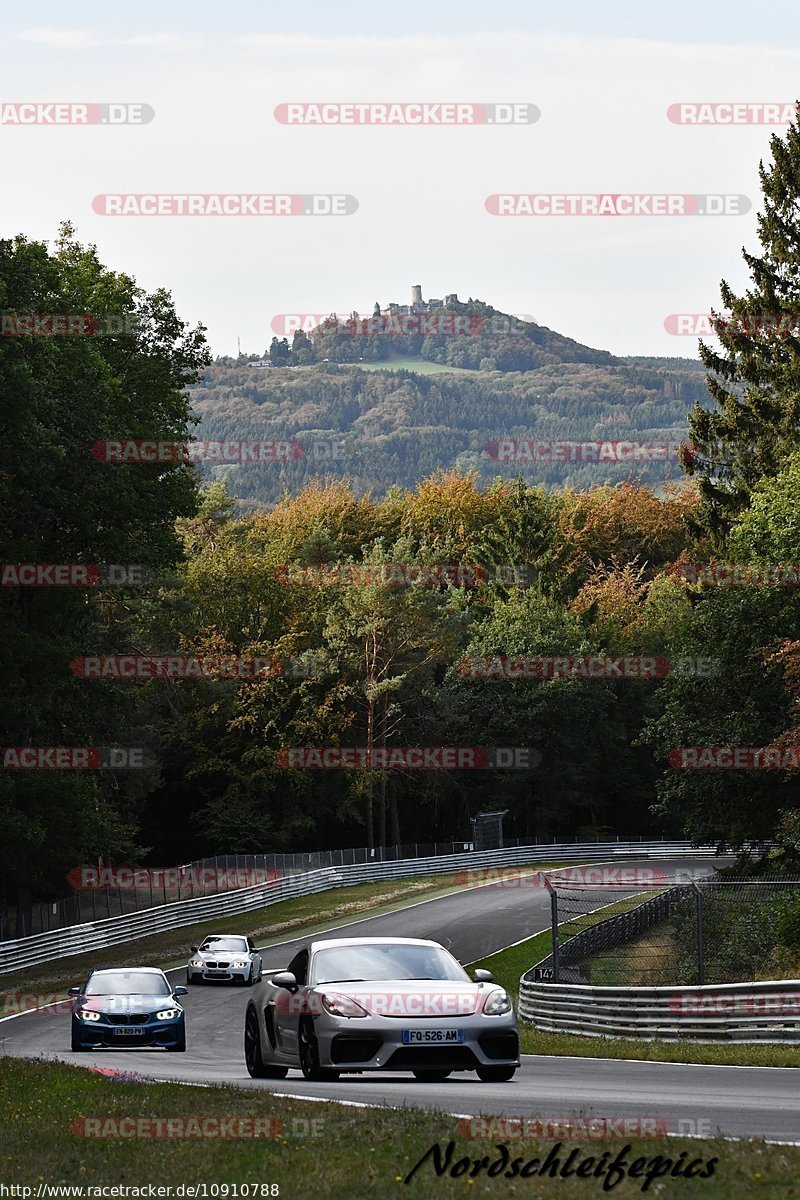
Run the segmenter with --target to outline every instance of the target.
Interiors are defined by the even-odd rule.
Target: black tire
[[[313,1023],[310,1018],[305,1018],[300,1021],[298,1042],[299,1048],[300,1068],[305,1078],[310,1081],[327,1082],[333,1082],[339,1079],[340,1072],[334,1069],[324,1068],[320,1066],[317,1040],[314,1032]]]
[[[249,1075],[254,1078],[269,1078],[278,1079],[285,1078],[288,1072],[288,1068],[264,1064],[258,1031],[258,1022],[256,1013],[252,1006],[247,1011],[245,1024],[244,1045],[245,1059]]]
[[[512,1079],[517,1069],[516,1066],[487,1066],[487,1067],[477,1067],[477,1075],[480,1080],[486,1082],[505,1082]]]
[[[84,1045],[76,1035],[74,1028],[71,1032],[71,1048],[73,1052],[80,1052],[86,1049]]]
[[[186,981],[186,986],[190,986],[194,985],[197,981],[192,977],[187,970]]]
[[[446,1080],[451,1076],[452,1072],[448,1070],[414,1070],[413,1074],[416,1079],[422,1082],[440,1082]]]
[[[166,1046],[166,1049],[171,1052],[186,1052],[186,1044],[185,1029],[180,1039],[174,1044]]]

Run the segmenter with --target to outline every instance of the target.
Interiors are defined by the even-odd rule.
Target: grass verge
[[[498,1138],[468,1139],[463,1122],[445,1114],[413,1109],[366,1109],[288,1099],[260,1090],[119,1081],[59,1063],[5,1059],[0,1060],[0,1180],[36,1191],[39,1184],[81,1185],[85,1200],[96,1185],[133,1187],[191,1185],[228,1185],[227,1197],[234,1195],[231,1185],[251,1184],[250,1196],[278,1195],[284,1200],[316,1195],[328,1200],[366,1200],[384,1196],[443,1197],[469,1196],[539,1197],[553,1193],[551,1178],[488,1178],[485,1168],[499,1159]],[[685,1140],[660,1138],[565,1142],[506,1139],[509,1160],[543,1160],[551,1152],[559,1157],[559,1168],[574,1148],[573,1170],[591,1155],[596,1165],[607,1150],[606,1164],[621,1151],[629,1164],[641,1157],[651,1163],[657,1155],[685,1168],[692,1160],[715,1161],[712,1178],[661,1178],[651,1191],[663,1198],[724,1196],[728,1200],[750,1200],[754,1193],[766,1200],[800,1197],[800,1148],[768,1146],[761,1141],[731,1142],[718,1139]],[[195,1130],[210,1129],[221,1119],[228,1131],[239,1129],[233,1121],[259,1122],[271,1137],[139,1137],[138,1117],[146,1120],[152,1132],[159,1118],[196,1119]],[[571,1176],[555,1184],[560,1200],[603,1194],[602,1179]],[[438,1178],[430,1156],[404,1187],[404,1180],[435,1143],[444,1157],[452,1140],[451,1166],[463,1158],[470,1160],[455,1178],[447,1171]],[[616,1197],[642,1196],[644,1178],[626,1178],[612,1189]],[[96,1120],[95,1132],[127,1132],[126,1136],[80,1136],[86,1120]],[[471,1178],[471,1162],[485,1158],[483,1171]],[[277,1185],[276,1191],[261,1191],[262,1185]]]

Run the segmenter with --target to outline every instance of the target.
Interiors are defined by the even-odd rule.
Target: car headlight
[[[202,968],[205,964],[203,959],[194,959],[190,961],[190,967]]]
[[[512,1003],[506,991],[502,989],[495,989],[488,997],[485,1003],[483,1011],[485,1015],[502,1015],[512,1010]]]
[[[88,1009],[80,1009],[78,1012],[78,1017],[83,1020],[87,1021],[96,1022],[101,1019],[101,1014],[96,1011]]]
[[[156,1017],[159,1020],[170,1020],[178,1017],[181,1013],[182,1009],[175,1007],[165,1009],[157,1012]]]
[[[232,964],[234,969],[239,969],[244,968],[248,966],[248,962],[243,960],[235,961]]]
[[[336,993],[322,993],[320,999],[323,1007],[329,1014],[340,1017],[364,1017],[368,1016],[367,1010],[354,1000],[348,996]]]

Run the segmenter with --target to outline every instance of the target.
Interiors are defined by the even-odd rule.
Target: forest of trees
[[[509,836],[567,838],[582,830],[681,835],[736,847],[770,838],[800,866],[800,776],[791,756],[800,743],[800,614],[796,586],[777,586],[764,564],[800,564],[799,337],[752,324],[719,322],[720,350],[702,349],[713,401],[704,403],[704,376],[642,362],[575,361],[483,376],[374,375],[329,364],[276,372],[210,365],[203,329],[184,325],[165,290],[146,295],[128,275],[113,272],[65,226],[53,247],[19,238],[0,242],[0,308],[7,312],[137,314],[118,337],[2,338],[0,354],[6,456],[0,474],[0,536],[5,564],[137,564],[146,570],[137,586],[39,587],[4,576],[0,612],[5,655],[0,716],[4,749],[146,743],[154,760],[141,770],[13,770],[0,771],[0,873],[3,891],[19,903],[59,894],[76,864],[184,861],[202,853],[304,849],[465,836],[477,810],[504,807]],[[596,475],[557,490],[482,468],[474,440],[535,428],[535,436],[588,436],[623,420],[649,439],[674,428],[689,408],[685,480],[651,488],[633,480],[596,485]],[[206,436],[249,438],[354,431],[364,457],[352,480],[275,476],[267,489],[246,474],[277,469],[256,465],[204,483],[190,461],[104,464],[91,449],[102,438],[185,440],[193,437],[193,406]],[[800,133],[773,138],[774,166],[762,169],[761,253],[745,255],[753,283],[742,299],[723,283],[723,303],[734,312],[800,312]],[[303,770],[286,762],[290,748],[469,746],[534,748],[529,767],[470,770]],[[84,679],[74,664],[85,655],[241,656],[283,665],[257,679]],[[670,665],[647,678],[486,677],[465,668],[465,659],[500,662],[511,656],[655,658]],[[675,756],[679,747],[773,747],[780,765],[768,770],[686,769]],[[440,582],[392,582],[392,572],[401,566],[441,573]],[[739,583],[713,585],[731,562],[742,567]],[[253,502],[271,488],[273,505]]]
[[[290,439],[303,445],[304,455],[291,462],[206,466],[208,478],[225,478],[245,510],[276,502],[286,490],[295,491],[320,474],[349,481],[354,488],[382,496],[391,485],[411,488],[437,469],[475,471],[481,484],[521,475],[531,486],[582,488],[637,479],[652,487],[683,477],[677,454],[687,436],[687,413],[694,405],[710,403],[700,363],[664,369],[638,363],[568,360],[527,371],[424,375],[407,369],[370,371],[331,363],[260,370],[228,360],[211,365],[191,393],[194,411],[201,418],[195,436],[212,441],[235,439]],[[492,456],[491,443],[499,439],[572,442],[621,441],[667,445],[667,459],[609,462],[571,461],[503,462]],[[328,456],[334,444],[338,455]]]

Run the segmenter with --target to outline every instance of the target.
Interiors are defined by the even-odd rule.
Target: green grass
[[[417,358],[398,358],[374,362],[343,363],[338,365],[345,367],[354,366],[367,371],[382,371],[405,370],[422,375],[430,375],[446,373],[476,375],[480,374],[479,370],[444,365]]]
[[[436,1176],[429,1159],[405,1186],[403,1181],[435,1143],[445,1152],[450,1141],[455,1143],[451,1163],[461,1158],[496,1160],[498,1140],[471,1140],[455,1117],[419,1110],[368,1109],[287,1099],[259,1090],[113,1081],[79,1068],[60,1064],[3,1059],[0,1063],[0,1182],[35,1188],[39,1183],[125,1186],[215,1184],[278,1184],[281,1200],[300,1200],[311,1195],[326,1200],[369,1200],[393,1195],[413,1197],[498,1196],[537,1198],[556,1194],[563,1200],[603,1195],[601,1181],[572,1177],[553,1185],[550,1180],[468,1177]],[[767,1146],[761,1141],[656,1139],[563,1142],[558,1152],[562,1163],[571,1149],[596,1159],[607,1150],[611,1159],[624,1148],[627,1161],[660,1155],[675,1162],[684,1150],[689,1160],[718,1158],[713,1178],[657,1181],[648,1193],[669,1200],[673,1197],[782,1200],[800,1197],[800,1148]],[[126,1118],[169,1118],[261,1121],[275,1137],[225,1138],[80,1137],[73,1124],[88,1118],[116,1121]],[[543,1158],[559,1143],[506,1139],[511,1159]],[[614,1197],[628,1198],[642,1195],[642,1179],[626,1179],[613,1189]]]
[[[520,1024],[521,1048],[523,1053],[560,1056],[623,1059],[704,1064],[791,1067],[800,1067],[800,1046],[773,1044],[701,1044],[690,1042],[678,1043],[609,1038],[557,1033],[537,1029],[523,1020]],[[482,967],[491,971],[497,981],[505,987],[518,1003],[520,977],[552,950],[552,938],[549,929],[521,943],[471,964],[471,969]],[[615,904],[587,917],[579,918],[560,927],[565,928],[580,921],[582,927],[605,919],[621,909]],[[641,901],[639,897],[620,902],[630,907]]]
[[[365,883],[283,901],[239,917],[235,916],[211,920],[154,935],[115,947],[60,959],[0,976],[0,1016],[20,1010],[19,993],[49,995],[64,993],[69,986],[83,981],[91,969],[101,966],[146,965],[178,966],[186,962],[191,945],[208,935],[242,930],[249,933],[261,948],[284,940],[342,926],[362,915],[375,915],[395,911],[418,901],[448,894],[461,886],[453,873]],[[513,868],[522,873],[542,869],[541,864]],[[569,864],[546,864],[547,870]],[[32,1002],[23,1007],[34,1007]]]

